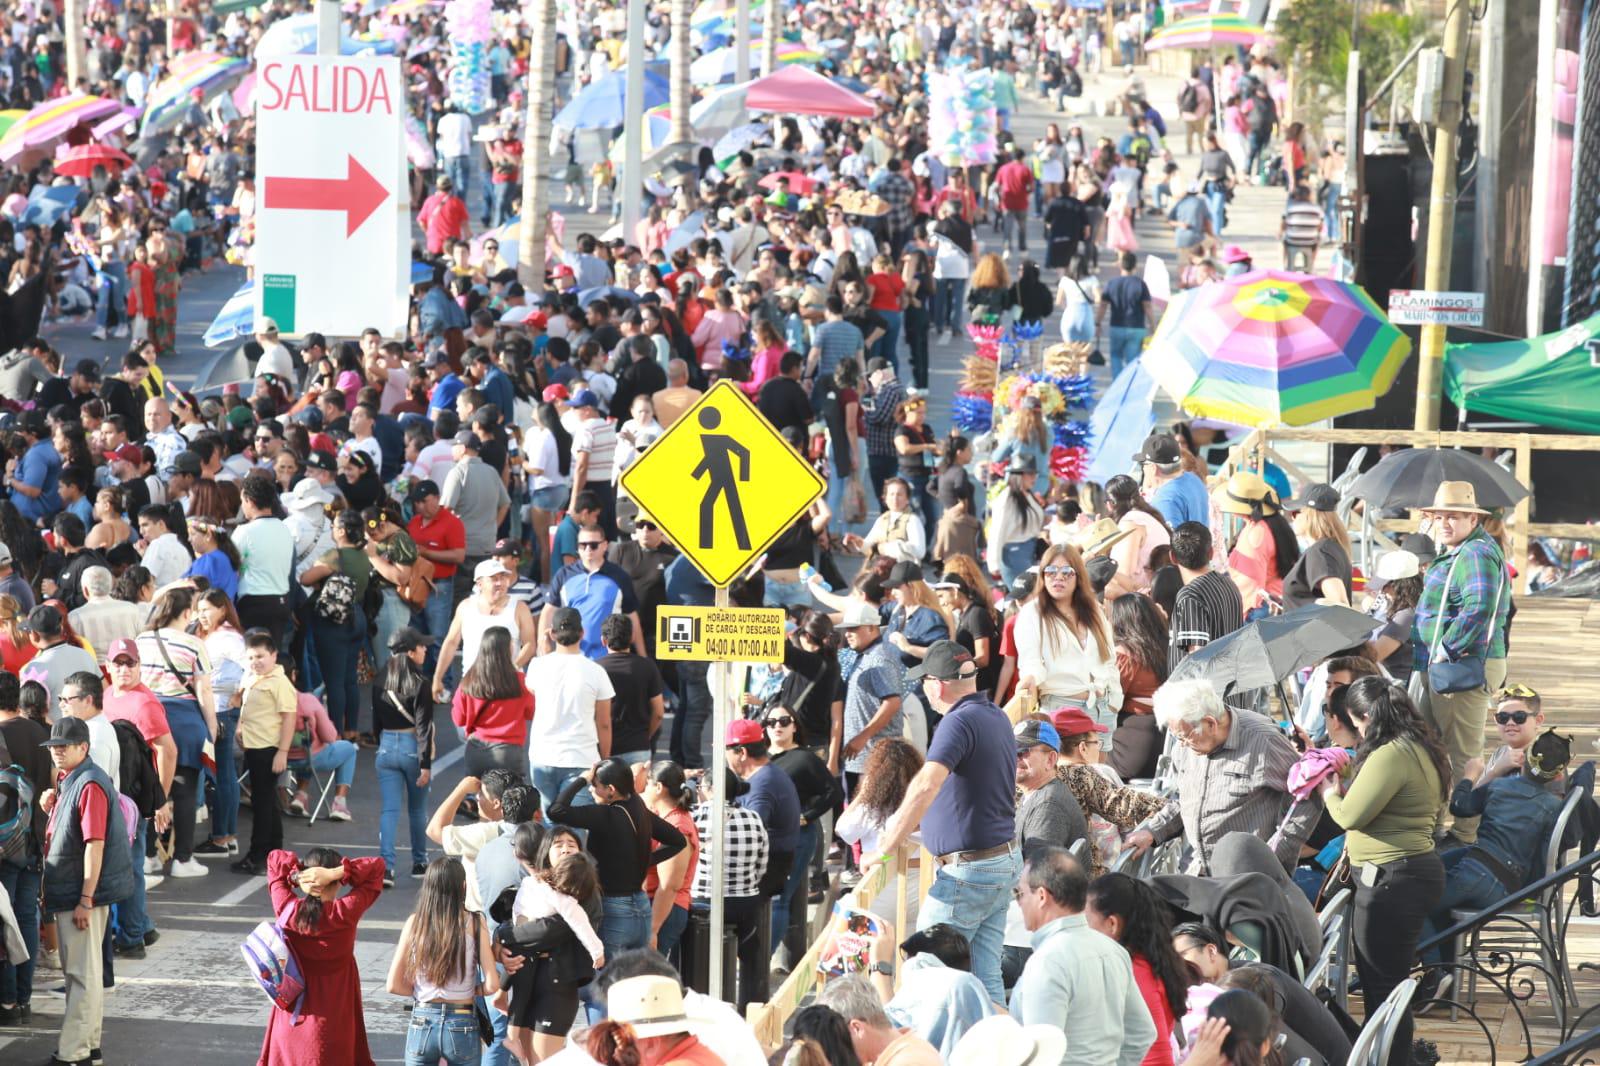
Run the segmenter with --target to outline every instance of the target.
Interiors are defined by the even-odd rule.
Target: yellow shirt
[[[242,747],[248,750],[278,746],[283,715],[293,715],[297,707],[297,691],[287,678],[281,666],[275,666],[272,671],[264,675],[246,672],[241,688],[243,699],[238,730]]]

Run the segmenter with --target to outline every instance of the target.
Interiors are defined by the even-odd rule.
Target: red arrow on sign
[[[389,197],[389,191],[350,155],[347,159],[347,175],[343,178],[313,178],[269,177],[265,179],[263,206],[270,209],[342,211],[346,213],[347,237],[353,234],[363,223]]]

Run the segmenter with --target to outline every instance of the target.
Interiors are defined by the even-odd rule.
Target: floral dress
[[[164,246],[166,250],[164,255],[152,258],[151,264],[155,277],[155,309],[149,325],[150,337],[161,357],[168,357],[175,354],[178,294],[180,286],[178,266],[183,254],[181,249],[169,240]]]

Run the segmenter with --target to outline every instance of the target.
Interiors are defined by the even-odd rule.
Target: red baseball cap
[[[1052,713],[1051,720],[1058,733],[1063,737],[1093,732],[1104,733],[1109,731],[1108,727],[1095,721],[1083,709],[1075,707],[1065,707]]]
[[[758,743],[766,740],[766,734],[762,725],[757,721],[750,719],[737,719],[729,723],[726,733],[726,743],[730,745],[741,745]]]
[[[140,661],[140,656],[135,640],[128,638],[120,638],[113,641],[109,648],[106,660],[108,663],[114,662],[120,658],[129,658],[137,665]]]
[[[142,448],[138,445],[131,443],[126,443],[111,451],[102,452],[107,460],[119,460],[131,463],[138,463],[142,457]]]
[[[542,330],[548,328],[548,316],[543,310],[535,311],[528,315],[524,322],[526,327]]]
[[[551,274],[552,280],[563,278],[575,278],[575,272],[571,266],[563,264],[557,266],[553,269]]]
[[[570,398],[570,394],[564,385],[558,383],[546,386],[542,394],[543,401],[549,403],[564,402]]]
[[[331,435],[319,432],[310,436],[309,441],[312,450],[323,452],[336,456],[339,448]]]

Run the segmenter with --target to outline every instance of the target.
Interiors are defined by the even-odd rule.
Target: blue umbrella
[[[29,194],[28,205],[22,216],[22,223],[49,227],[73,208],[77,201],[81,188],[74,184],[50,187],[35,185]]]
[[[252,336],[254,332],[254,305],[253,282],[246,281],[222,306],[212,324],[208,327],[203,336],[204,346],[211,348],[222,347],[236,340]]]
[[[555,116],[554,124],[570,130],[619,128],[626,124],[626,70],[620,69],[610,72],[581,91]],[[655,71],[645,70],[643,108],[648,109],[667,102],[671,96],[667,79]]]
[[[637,294],[627,289],[615,286],[597,286],[581,291],[578,296],[579,305],[586,307],[592,302],[598,300],[620,298],[632,303],[637,303],[639,298]]]
[[[1090,420],[1089,443],[1089,465],[1085,476],[1088,480],[1102,484],[1113,476],[1130,473],[1135,466],[1133,459],[1156,422],[1151,400],[1156,392],[1156,383],[1142,365],[1142,359],[1136,359],[1117,376],[1095,407]]]
[[[841,87],[860,94],[864,94],[870,91],[871,87],[861,80],[844,76],[834,76],[829,79]]]

